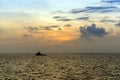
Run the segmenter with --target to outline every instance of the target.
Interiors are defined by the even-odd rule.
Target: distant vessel
[[[38,51],[36,54],[36,56],[48,56],[46,54],[42,54],[42,53]]]

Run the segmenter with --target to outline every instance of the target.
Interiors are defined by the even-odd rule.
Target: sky
[[[40,51],[44,53],[119,53],[120,51],[120,0],[89,0],[91,1],[85,0],[34,0],[0,0],[0,53],[34,53],[38,51]]]

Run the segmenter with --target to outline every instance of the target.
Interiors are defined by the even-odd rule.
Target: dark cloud
[[[71,19],[64,17],[66,16],[61,17],[63,16],[54,16],[53,19],[56,19],[58,21],[70,21],[75,19]]]
[[[47,27],[54,28],[58,28],[60,26],[54,25],[52,26],[45,26]]]
[[[85,20],[86,21],[87,20],[88,22],[89,18],[90,17],[79,17],[81,18],[77,18],[77,20]]]
[[[27,37],[33,37],[33,35],[29,34],[23,34],[23,37],[29,38]]]
[[[39,30],[39,28],[37,27],[28,26],[30,27],[26,28],[30,31]]]
[[[116,20],[110,20],[104,19],[99,22],[116,22]]]
[[[58,16],[54,16],[53,19],[56,19],[58,21],[70,21],[74,19],[65,18],[67,17]]]
[[[114,2],[116,4],[120,4],[120,0],[102,0],[102,2],[107,3],[113,4]]]
[[[115,24],[116,26],[120,27],[120,20],[119,22]]]
[[[81,26],[80,29],[81,36],[84,38],[87,38],[91,36],[102,37],[106,35],[108,35],[108,31],[107,33],[104,28],[97,28],[96,24],[93,24],[89,26]]]
[[[51,13],[56,14],[65,13],[65,12],[58,10],[60,11],[55,11]]]
[[[53,28],[59,28],[59,26],[55,25],[51,26],[42,26],[41,25],[40,30],[53,30]]]
[[[65,18],[67,17],[55,16],[52,18],[55,19]]]
[[[31,26],[26,28],[29,32],[33,32],[43,30],[53,30],[53,28],[58,28],[60,26],[54,25],[52,26],[45,26],[33,27]]]
[[[28,32],[34,32],[39,30],[39,27],[35,27],[29,26],[30,27],[26,27],[24,28],[28,30]]]
[[[72,21],[74,19],[69,19],[65,18],[63,19],[59,19],[56,21]]]
[[[52,28],[48,26],[41,26],[39,30],[52,30]]]
[[[74,19],[73,18],[71,19],[64,17],[59,16],[56,16],[52,18],[55,19],[58,21],[66,21],[79,20],[90,21],[89,18],[90,17],[81,17]]]
[[[90,7],[86,7],[83,9],[74,9],[69,12],[73,14],[74,14],[86,12],[87,13],[91,13],[95,12],[102,13],[106,13],[115,12],[119,12],[120,11],[119,8],[113,6],[107,7],[109,6],[99,6],[95,7],[91,6]]]
[[[45,26],[44,27],[42,26],[38,27],[28,27],[28,31],[32,31],[45,30],[52,30],[51,27]]]
[[[63,28],[58,28],[59,31],[63,30],[61,29]]]
[[[65,25],[63,26],[65,27],[71,27],[71,24],[67,24]]]

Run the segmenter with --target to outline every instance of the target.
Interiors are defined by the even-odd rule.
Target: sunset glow
[[[33,52],[37,50],[42,48],[42,50],[48,52],[54,49],[58,49],[61,50],[57,52],[59,52],[65,50],[62,48],[66,47],[64,48],[68,47],[65,52],[70,52],[67,49],[71,48],[77,52],[81,52],[81,51],[85,52],[89,51],[94,52],[94,46],[88,44],[92,44],[97,45],[96,48],[95,52],[99,52],[99,48],[103,47],[105,50],[100,52],[109,52],[113,46],[115,47],[115,51],[114,49],[113,52],[118,51],[120,50],[119,47],[120,47],[119,42],[120,31],[119,26],[120,28],[120,5],[119,7],[120,1],[116,0],[94,0],[88,1],[84,0],[75,0],[77,1],[69,0],[62,1],[60,0],[9,0],[0,0],[0,41],[0,45],[1,52],[6,53],[11,51],[12,52],[24,52],[31,51]],[[110,1],[114,1],[111,4]],[[104,42],[108,42],[105,45]],[[117,43],[118,43],[117,45],[113,45]],[[61,48],[57,48],[60,47],[61,45]],[[83,47],[88,46],[85,48]],[[13,49],[16,48],[18,49]],[[9,50],[4,50],[7,49]]]

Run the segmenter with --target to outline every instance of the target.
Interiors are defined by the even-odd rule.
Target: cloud
[[[55,19],[65,18],[67,17],[55,16],[52,18]]]
[[[90,21],[89,18],[90,17],[80,17],[75,19],[71,19],[64,17],[59,16],[56,16],[52,18],[55,19],[58,21],[66,21],[79,20]]]
[[[107,3],[113,4],[114,2],[116,4],[120,4],[120,0],[102,0],[102,2]]]
[[[39,30],[39,28],[37,27],[33,27],[31,26],[27,28],[30,30]]]
[[[40,26],[42,27],[38,30],[52,30],[51,27],[47,26]]]
[[[45,26],[47,27],[54,28],[58,28],[60,26],[54,25],[52,26]]]
[[[23,37],[27,38],[32,37],[34,36],[30,34],[23,34]]]
[[[54,16],[53,19],[56,19],[58,21],[66,21],[79,20],[90,21],[89,18],[90,17],[82,17],[69,19],[69,18],[58,16]]]
[[[59,26],[55,25],[51,25],[53,26],[40,26],[39,30],[53,30],[55,28],[59,28]]]
[[[28,32],[32,32],[40,30],[39,29],[39,27],[35,27],[29,26],[30,27],[26,27],[24,28],[28,30]]]
[[[81,26],[80,29],[81,37],[86,38],[93,36],[100,37],[105,37],[103,36],[108,35],[108,31],[107,33],[104,28],[97,28],[96,24],[93,24],[89,26]]]
[[[116,22],[116,20],[110,20],[104,19],[99,22]]]
[[[31,27],[31,26],[27,28],[29,32],[31,32],[43,30],[53,30],[51,28],[46,26],[44,28],[43,26],[39,27]]]
[[[72,21],[74,19],[69,19],[65,18],[67,19],[59,19],[56,21]]]
[[[108,22],[113,23],[118,21],[116,20],[111,19],[111,17],[110,16],[106,16],[101,20],[99,21],[105,23],[110,23]]]
[[[119,22],[115,24],[116,26],[120,27],[120,20]]]
[[[54,11],[51,13],[55,14],[66,13],[60,10],[57,11]]]
[[[79,18],[75,19],[77,20],[82,20],[89,21],[89,17],[81,17]]]
[[[63,28],[58,28],[59,31],[63,30],[61,29]]]
[[[53,19],[56,19],[58,21],[70,21],[74,19],[71,19],[67,18],[64,16],[54,16]]]
[[[53,26],[44,26],[34,27],[30,26],[26,28],[29,32],[34,32],[42,30],[53,30],[53,28],[59,28],[59,26],[55,25],[51,25]]]
[[[90,7],[86,7],[82,9],[72,9],[70,12],[70,13],[75,14],[86,12],[87,13],[91,13],[95,12],[100,13],[106,13],[115,12],[119,12],[120,10],[119,8],[113,6],[107,7],[109,6],[96,6],[98,7],[88,6]]]
[[[65,25],[63,26],[65,27],[71,27],[71,24],[67,24]]]

